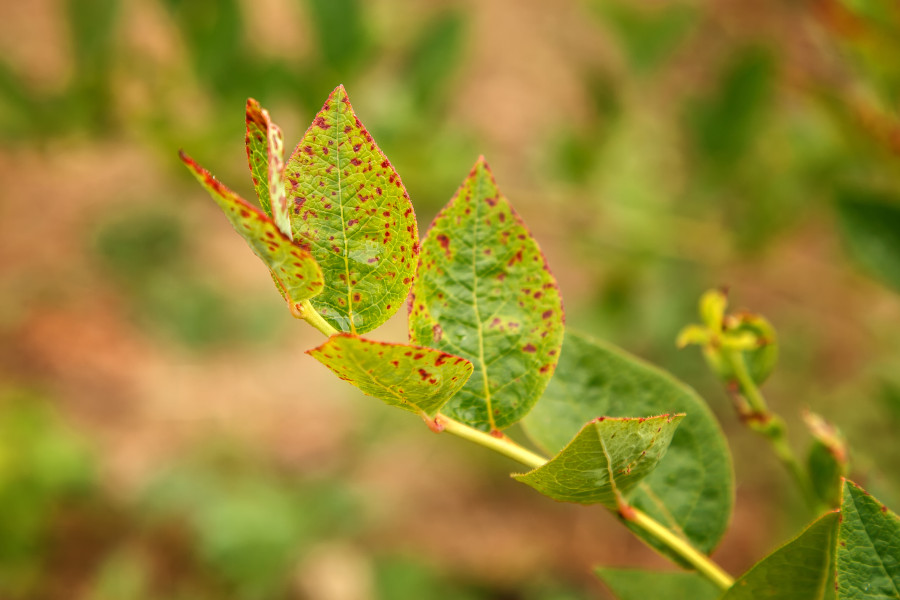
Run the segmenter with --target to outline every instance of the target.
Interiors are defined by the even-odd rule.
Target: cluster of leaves
[[[553,457],[527,461],[533,469],[514,478],[557,500],[606,506],[640,537],[681,564],[689,561],[684,546],[708,555],[720,541],[730,517],[733,499],[733,474],[728,449],[719,426],[701,399],[688,387],[622,351],[570,331],[563,342],[564,320],[559,288],[536,241],[500,191],[484,158],[479,159],[452,199],[436,217],[420,245],[414,210],[400,177],[356,115],[342,86],[334,90],[289,158],[284,161],[282,133],[256,101],[248,100],[246,145],[251,174],[261,209],[240,198],[182,152],[182,160],[223,210],[234,227],[269,270],[290,311],[330,337],[308,353],[364,393],[421,416],[433,430],[465,431],[468,437],[484,436],[520,449],[503,431],[520,422],[534,443]],[[842,597],[877,598],[867,590],[899,583],[896,517],[885,509],[871,510],[859,489],[846,482],[840,511],[844,516],[839,532],[834,514],[823,516],[799,540],[818,535],[814,541],[793,542],[744,575],[725,596],[796,598],[795,589],[802,577],[818,582],[810,589],[825,590],[833,572]],[[363,337],[394,315],[408,297],[409,344],[385,343]],[[728,325],[735,352],[744,336],[765,334],[767,323],[746,319]],[[754,358],[754,377],[765,378],[775,359],[763,349]],[[884,577],[860,570],[875,558],[882,562]],[[641,525],[640,513],[661,524],[667,535]],[[724,331],[721,313],[708,320],[716,336]],[[796,546],[820,554],[782,557]],[[836,560],[823,541],[842,541]]]

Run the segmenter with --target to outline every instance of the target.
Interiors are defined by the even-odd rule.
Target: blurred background
[[[593,565],[668,567],[601,510],[553,503],[506,477],[517,465],[458,440],[431,434],[420,421],[355,392],[302,352],[320,342],[320,334],[289,316],[264,269],[176,159],[182,147],[247,199],[253,197],[244,148],[244,102],[251,95],[267,106],[292,147],[334,86],[346,85],[356,110],[405,180],[423,231],[481,153],[486,155],[504,192],[533,230],[561,284],[570,326],[611,341],[674,372],[701,392],[719,416],[732,445],[738,485],[734,523],[715,557],[735,574],[742,571],[809,521],[800,497],[762,442],[740,426],[725,394],[694,348],[677,352],[673,342],[680,327],[696,320],[696,298],[709,287],[730,285],[732,305],[767,315],[780,334],[781,362],[764,390],[773,409],[785,415],[798,454],[808,447],[800,412],[809,406],[843,428],[850,444],[854,478],[897,510],[900,498],[900,209],[900,5],[890,0],[701,1],[539,0],[30,0],[0,6],[0,597],[12,599],[376,599],[569,600],[608,596],[590,572]],[[373,334],[382,340],[405,341],[404,313]]]

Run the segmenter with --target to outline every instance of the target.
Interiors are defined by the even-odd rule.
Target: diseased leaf
[[[428,348],[417,346],[372,341],[349,334],[337,334],[320,346],[307,352],[343,379],[354,385],[364,393],[414,413],[433,418],[441,408],[465,383],[472,373],[472,364],[463,358]]]
[[[866,492],[851,482],[844,480],[841,510],[842,516],[837,548],[837,567],[838,597],[842,600],[879,600],[900,598],[900,519]]]
[[[848,455],[846,444],[842,435],[838,429],[815,413],[805,412],[803,416],[806,425],[813,438],[807,456],[807,469],[814,492],[822,502],[831,507],[836,508],[840,506],[843,486],[843,478],[849,470]]]
[[[682,411],[686,416],[672,438],[666,458],[638,487],[629,499],[631,503],[687,539],[701,551],[710,552],[717,544],[727,527],[733,504],[733,472],[727,444],[717,422],[707,406],[695,392],[666,373],[611,345],[598,342],[569,330],[556,373],[542,399],[523,423],[529,436],[549,453],[559,452],[585,422],[597,416],[630,417]]]
[[[829,587],[833,588],[834,581],[830,571],[840,516],[839,512],[832,512],[821,517],[796,538],[762,560],[736,581],[734,585],[722,596],[722,600],[823,600]]]
[[[720,595],[719,588],[698,574],[683,572],[659,572],[635,569],[596,568],[595,573],[611,590],[618,600],[647,600],[651,599],[680,600],[716,600]]]
[[[287,237],[292,238],[289,212],[284,184],[284,147],[282,131],[271,120],[267,111],[261,107],[257,101],[251,98],[247,100],[246,113],[246,147],[252,180],[262,208],[275,222],[279,228]]]
[[[414,275],[418,250],[418,234],[414,211],[408,195],[398,175],[353,111],[343,86],[339,86],[332,93],[288,161],[286,172],[287,188],[294,238],[307,244],[326,275],[326,286],[322,294],[311,300],[313,306],[329,324],[341,331],[359,333],[370,331],[383,323],[398,310],[408,294]]]
[[[530,410],[545,388],[555,368],[563,335],[563,311],[558,287],[537,244],[522,221],[499,191],[489,168],[482,156],[453,198],[434,220],[422,245],[422,253],[410,305],[409,327],[411,341],[464,356],[474,363],[474,376],[444,410],[445,414],[481,430],[501,430],[517,422]]]
[[[235,229],[247,242],[253,251],[269,268],[277,284],[290,302],[296,305],[321,293],[324,283],[320,267],[307,250],[284,235],[270,218],[255,207],[239,197],[183,152],[180,153],[181,159],[220,207]]]
[[[656,466],[665,454],[674,433],[684,415],[663,415],[649,418],[615,418],[599,417],[587,423],[569,444],[546,464],[527,473],[512,476],[517,480],[556,500],[589,504],[601,504],[615,511],[620,503]]]
[[[839,197],[837,204],[837,212],[845,243],[851,256],[868,272],[896,291],[900,291],[900,199],[888,195],[865,190],[845,190]]]

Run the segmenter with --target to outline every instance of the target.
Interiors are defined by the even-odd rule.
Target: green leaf
[[[687,414],[674,435],[665,460],[639,485],[630,499],[630,503],[685,537],[701,551],[710,552],[721,538],[729,521],[733,500],[733,472],[727,444],[715,418],[700,397],[691,389],[660,370],[613,346],[598,342],[569,330],[556,373],[541,401],[524,421],[525,430],[535,442],[550,453],[558,452],[579,429],[583,423],[599,415],[628,417],[677,412]]]
[[[815,413],[805,412],[803,416],[806,425],[813,438],[807,457],[807,466],[813,490],[821,501],[827,505],[836,508],[840,506],[843,483],[842,479],[847,473],[849,469],[847,447],[844,439],[839,430]]]
[[[563,335],[563,311],[558,287],[537,244],[519,217],[499,191],[487,164],[481,156],[454,197],[435,219],[422,245],[422,253],[410,305],[409,327],[411,341],[464,356],[475,364],[475,375],[443,411],[449,416],[484,431],[504,429],[520,420],[534,405],[549,381],[557,362]]]
[[[641,600],[654,599],[677,600],[716,600],[721,593],[715,585],[696,573],[676,572],[656,572],[639,569],[596,568],[595,573],[611,590],[619,600]]]
[[[413,279],[418,248],[418,234],[414,211],[408,195],[398,175],[353,111],[343,86],[338,86],[332,93],[290,158],[286,167],[287,190],[295,239],[308,243],[312,254],[322,267],[326,277],[325,290],[310,302],[327,322],[340,331],[363,333],[378,327],[397,311],[407,296]]]
[[[851,256],[868,272],[896,291],[900,291],[900,199],[884,194],[863,190],[856,189],[845,191],[838,196],[837,213],[846,246]]]
[[[837,552],[837,567],[838,595],[841,600],[876,600],[900,598],[900,519],[866,492],[851,482],[845,480],[841,510],[842,515]]]
[[[662,415],[648,418],[616,418],[598,417],[586,424],[570,443],[557,455],[544,465],[524,474],[512,476],[517,480],[556,500],[589,504],[601,504],[615,511],[627,495],[654,469],[665,454],[674,433],[684,415]]]
[[[269,268],[278,286],[292,304],[296,305],[321,293],[324,285],[321,268],[306,249],[284,235],[267,215],[235,194],[183,152],[180,152],[181,159],[220,207],[235,229],[247,242],[253,251]]]
[[[290,216],[284,184],[284,145],[282,131],[271,121],[268,111],[262,108],[257,101],[251,98],[246,103],[246,147],[252,180],[261,206],[286,236],[292,238]]]
[[[349,334],[337,334],[320,346],[307,352],[343,379],[361,390],[365,394],[381,399],[386,403],[415,413],[433,418],[441,408],[467,381],[473,370],[472,364],[463,358],[428,348],[418,346],[372,341]]]
[[[840,516],[839,512],[831,512],[818,519],[796,538],[762,560],[737,580],[733,586],[722,596],[722,600],[821,600],[834,583],[830,570]]]

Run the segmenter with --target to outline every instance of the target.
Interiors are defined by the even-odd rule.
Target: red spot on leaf
[[[325,130],[329,129],[331,126],[326,123],[325,119],[321,116],[317,116],[313,121],[313,125],[322,129]],[[324,110],[328,110],[328,105],[326,104],[323,108]]]
[[[521,349],[525,352],[532,353],[536,352],[536,347],[532,344],[530,343],[525,346]]]

